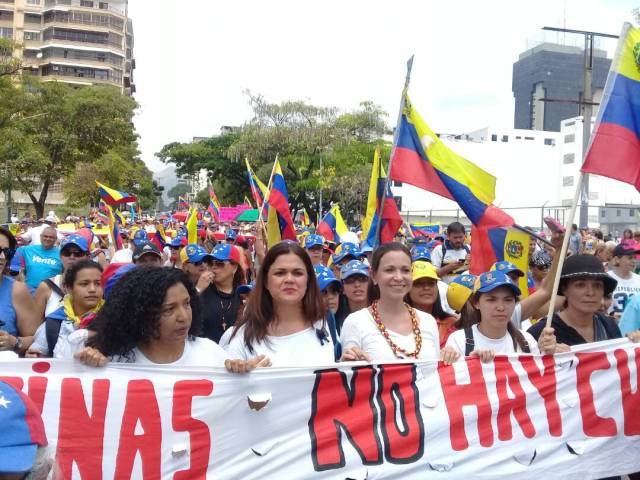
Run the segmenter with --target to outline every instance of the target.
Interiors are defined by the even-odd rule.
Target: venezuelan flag
[[[319,223],[316,232],[324,237],[328,241],[336,243],[340,242],[340,236],[347,232],[348,228],[343,218],[338,204],[334,204],[327,214],[322,219]]]
[[[110,206],[137,201],[136,197],[125,192],[119,191],[106,186],[102,184],[96,180],[95,182],[98,187],[100,196],[103,201]]]
[[[257,208],[261,208],[264,203],[266,198],[268,198],[268,188],[264,185],[253,171],[250,166],[248,159],[245,158],[245,161],[247,169],[247,173],[251,190],[252,195],[257,206]]]
[[[155,227],[155,232],[153,237],[151,241],[157,246],[160,251],[164,249],[167,243],[167,236],[164,227],[161,222],[156,222]]]
[[[615,56],[608,76],[589,149],[582,167],[582,172],[601,175],[634,185],[640,191],[640,59],[634,51],[640,43],[640,30],[625,22],[619,41]]]
[[[488,236],[493,250],[482,259],[485,263],[483,272],[488,271],[495,262],[500,261],[507,261],[512,263],[526,274],[519,279],[518,285],[522,293],[522,297],[528,296],[528,276],[529,242],[530,236],[526,233],[513,228],[494,228],[488,230]],[[476,239],[474,238],[473,244],[474,248],[472,255],[472,263],[476,252]]]
[[[307,227],[311,225],[310,217],[309,216],[306,210],[306,208],[303,208],[302,213],[302,222],[305,227]]]
[[[190,209],[190,205],[189,203],[184,197],[180,196],[178,198],[177,207],[178,209],[182,208],[183,209]]]
[[[404,106],[398,127],[397,142],[393,149],[390,175],[391,179],[404,182],[456,201],[473,224],[479,224],[488,206],[495,200],[495,178],[480,168],[449,149],[427,125],[413,107],[409,97],[405,96]]]
[[[119,228],[118,223],[114,215],[113,209],[109,206],[107,206],[109,219],[109,232],[113,244],[115,249],[119,250],[123,248],[122,238],[120,236]]]
[[[379,148],[376,148],[374,155],[373,163],[371,173],[365,217],[362,222],[362,238],[368,238],[369,231],[378,206],[377,201],[378,179],[386,176],[384,168],[381,164]]]
[[[375,213],[365,242],[374,249],[383,244],[392,242],[403,222],[389,186],[384,178],[379,178],[376,199],[377,209]],[[387,192],[384,196],[384,208],[382,208],[383,193],[386,187]]]
[[[430,237],[436,235],[440,233],[440,226],[439,224],[424,222],[417,222],[409,225],[410,228],[414,236],[425,236]]]
[[[209,206],[207,210],[211,213],[214,221],[219,222],[220,220],[220,204],[214,191],[212,186],[210,184],[209,189],[209,195],[210,201]]]
[[[287,190],[282,171],[278,160],[276,159],[273,175],[272,186],[267,199],[269,207],[267,226],[267,239],[269,248],[282,240],[292,240],[296,242],[297,238],[289,207],[289,203]]]

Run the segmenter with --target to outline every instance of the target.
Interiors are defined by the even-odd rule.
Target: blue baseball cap
[[[361,261],[357,260],[351,260],[346,264],[342,266],[341,271],[341,276],[342,280],[354,275],[361,275],[369,278],[369,267]]]
[[[520,296],[521,292],[518,286],[516,286],[513,282],[503,271],[495,271],[485,272],[477,278],[474,291],[482,293],[487,293],[497,288],[505,286],[510,288],[516,296]]]
[[[147,240],[147,234],[145,230],[143,229],[138,229],[134,234],[133,241],[134,245],[138,246],[137,245]]]
[[[489,271],[500,271],[508,275],[510,273],[515,273],[519,277],[525,276],[524,272],[511,262],[505,261],[499,261],[494,264]]]
[[[204,248],[197,244],[188,244],[181,252],[181,258],[182,262],[197,263],[201,262],[207,257],[213,257]]]
[[[47,445],[47,440],[42,418],[32,400],[21,392],[4,382],[0,382],[0,426],[0,470],[4,473],[25,473],[31,470],[35,460],[38,447]]]
[[[353,259],[357,259],[363,256],[363,255],[359,248],[356,244],[348,242],[344,242],[341,246],[340,252],[333,255],[332,258],[333,263],[339,263],[344,259],[348,257],[352,257]]]
[[[253,280],[251,283],[238,286],[236,290],[238,294],[246,294],[252,292],[255,287],[255,283]]]
[[[228,240],[233,240],[235,241],[237,237],[237,233],[234,230],[230,229],[226,231],[225,235],[225,239]]]
[[[60,249],[61,251],[70,246],[75,246],[79,249],[84,252],[89,252],[89,246],[87,240],[83,237],[79,235],[75,234],[71,234],[61,240],[60,245]]]
[[[222,261],[232,261],[237,264],[241,264],[241,255],[240,250],[236,246],[226,243],[220,243],[215,246],[211,254],[214,259]]]
[[[341,289],[343,284],[335,277],[335,275],[331,269],[323,265],[316,265],[314,268],[316,275],[318,285],[321,291],[325,291],[331,284],[335,283],[338,288]]]
[[[423,245],[417,245],[412,252],[412,262],[420,261],[424,261],[431,262],[431,255],[427,246]]]
[[[324,238],[320,235],[316,234],[312,234],[307,236],[305,240],[304,246],[307,250],[315,246],[324,246]]]
[[[175,248],[182,247],[182,244],[184,237],[179,235],[175,237],[168,243],[169,247],[173,247]]]

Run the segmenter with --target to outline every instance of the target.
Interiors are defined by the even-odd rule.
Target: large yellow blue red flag
[[[120,191],[113,189],[102,184],[96,180],[95,182],[98,187],[100,196],[103,201],[110,206],[137,201],[137,198],[133,195]]]
[[[278,160],[276,159],[273,173],[272,186],[268,196],[268,203],[269,207],[267,226],[267,242],[269,248],[282,240],[291,240],[296,241],[297,239],[293,221],[289,207],[289,203],[287,190],[282,171]]]
[[[389,176],[392,180],[401,181],[456,201],[472,223],[479,225],[486,211],[495,199],[495,177],[449,149],[428,126],[414,108],[408,96],[406,94],[397,134],[397,142],[393,149]]]
[[[625,22],[606,83],[591,142],[582,168],[583,172],[605,176],[633,185],[640,191],[640,30]]]

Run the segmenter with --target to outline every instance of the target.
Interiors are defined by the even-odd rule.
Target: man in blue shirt
[[[60,249],[54,245],[57,239],[57,234],[56,229],[52,227],[48,227],[43,230],[40,237],[41,241],[41,245],[31,245],[20,247],[13,258],[11,264],[10,268],[13,272],[24,270],[25,274],[25,282],[31,289],[35,290],[39,285],[41,281],[55,276],[62,272],[62,264],[60,258]]]

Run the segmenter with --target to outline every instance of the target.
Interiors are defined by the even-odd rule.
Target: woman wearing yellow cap
[[[412,265],[412,277],[413,283],[410,291],[405,300],[411,306],[421,311],[432,315],[435,319],[438,325],[440,346],[444,346],[449,335],[455,330],[454,325],[457,319],[453,316],[446,313],[442,307],[438,286],[438,277],[436,268],[430,263],[426,261],[415,261]]]

